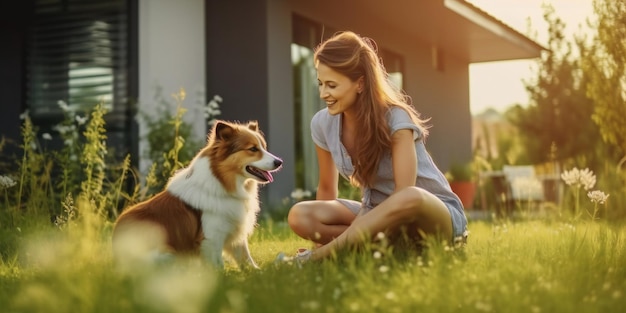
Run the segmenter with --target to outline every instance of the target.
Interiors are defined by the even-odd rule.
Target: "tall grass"
[[[305,243],[290,233],[283,223],[263,221],[251,240],[252,252],[262,270],[240,270],[232,266],[218,272],[201,263],[183,262],[146,268],[132,273],[119,272],[111,262],[107,232],[97,233],[89,230],[88,223],[65,231],[36,231],[21,238],[19,254],[0,263],[0,301],[7,312],[419,312],[618,312],[626,302],[626,235],[624,229],[598,222],[587,222],[578,224],[531,222],[496,225],[484,222],[471,222],[472,235],[470,244],[461,251],[435,245],[421,254],[413,251],[395,251],[389,247],[374,244],[359,252],[347,252],[332,260],[299,266],[295,264],[273,264],[273,258],[280,251],[290,251]]]
[[[136,186],[129,192],[124,185],[127,175],[138,175],[130,168],[128,156],[121,164],[113,164],[107,159],[104,117],[105,112],[99,106],[90,115],[71,151],[78,156],[79,168],[61,172],[56,179],[51,168],[63,154],[48,154],[38,142],[36,129],[27,118],[23,127],[24,153],[14,173],[7,173],[16,183],[2,185],[4,207],[0,211],[0,306],[2,312],[357,312],[615,312],[622,311],[626,301],[626,229],[621,222],[608,219],[606,211],[618,209],[611,203],[623,186],[607,184],[599,174],[600,188],[612,194],[605,205],[578,199],[580,208],[594,213],[591,217],[567,215],[561,207],[546,218],[509,220],[470,220],[470,240],[466,247],[458,249],[430,241],[422,251],[389,245],[382,237],[359,251],[344,251],[330,260],[307,264],[274,263],[275,256],[309,244],[293,234],[280,216],[261,218],[250,244],[251,251],[261,270],[240,269],[230,264],[223,270],[218,271],[197,260],[184,260],[137,269],[131,272],[120,270],[112,261],[110,242],[111,225],[118,207],[128,205],[147,197],[148,186]],[[145,181],[149,184],[156,176],[151,172]],[[180,149],[179,143],[172,143],[174,153]]]

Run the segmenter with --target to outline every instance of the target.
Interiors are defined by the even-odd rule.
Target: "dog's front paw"
[[[222,247],[211,242],[205,239],[201,246],[201,254],[204,259],[213,266],[219,269],[224,269],[224,261],[222,255]]]

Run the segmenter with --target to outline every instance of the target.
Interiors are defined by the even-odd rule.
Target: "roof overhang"
[[[465,50],[470,63],[519,59],[535,58],[540,56],[541,52],[545,48],[481,10],[463,0],[444,0],[444,6],[459,16],[461,20],[456,17],[451,17],[451,22],[459,26],[454,28],[462,31],[462,36],[458,39],[464,47],[456,45],[457,47]],[[456,44],[448,41],[447,45],[454,47]]]
[[[470,63],[538,58],[545,48],[477,7],[464,0],[421,0],[365,1],[359,0],[355,7],[360,7],[368,11],[369,15],[388,26],[406,33],[412,37],[429,44],[434,48],[453,55]]]

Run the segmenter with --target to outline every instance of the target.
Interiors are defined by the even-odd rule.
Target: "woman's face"
[[[332,116],[353,109],[357,98],[358,92],[360,92],[362,78],[356,81],[352,81],[346,76],[336,71],[322,63],[318,63],[317,69],[320,98],[326,102],[328,109],[328,111]]]

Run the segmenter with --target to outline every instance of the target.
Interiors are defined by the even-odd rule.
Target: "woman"
[[[297,260],[313,260],[326,258],[339,249],[358,246],[381,232],[391,236],[401,234],[420,240],[427,234],[456,243],[465,241],[467,221],[460,200],[451,190],[445,177],[433,162],[424,146],[427,129],[405,94],[390,83],[388,76],[378,56],[375,41],[347,31],[337,34],[320,45],[315,51],[314,59],[317,70],[320,96],[328,106],[316,113],[311,122],[312,137],[315,143],[319,166],[319,179],[316,200],[299,202],[292,207],[288,216],[288,223],[295,233],[316,243],[318,248],[311,250],[301,250],[296,256]],[[339,173],[362,190],[362,202],[337,198]]]

